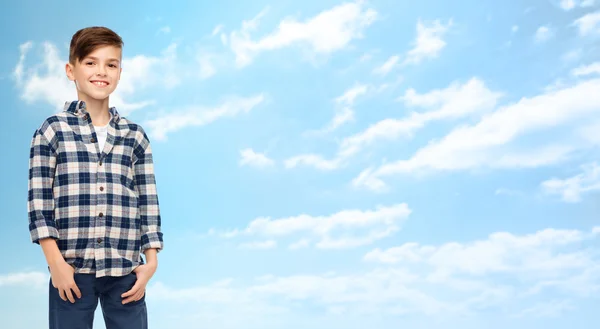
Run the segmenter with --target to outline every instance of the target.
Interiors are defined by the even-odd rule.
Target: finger
[[[135,295],[130,297],[129,297],[122,301],[122,304],[125,304],[135,301]]]
[[[76,284],[75,282],[71,288],[74,292],[76,296],[80,299],[82,295],[80,291],[80,290]]]
[[[122,294],[121,297],[123,298],[131,296],[138,292],[139,289],[141,284],[140,283],[139,281],[134,284],[134,285],[130,290]]]
[[[72,303],[76,302],[75,301],[75,300],[72,293],[71,289],[69,288],[70,289],[66,289],[66,293],[68,300]]]
[[[144,289],[139,289],[134,295],[128,298],[124,301],[124,305],[126,303],[137,301],[140,300],[144,293],[143,294]]]
[[[67,301],[67,299],[65,295],[65,291],[62,289],[58,289],[59,293],[59,297],[64,301]]]

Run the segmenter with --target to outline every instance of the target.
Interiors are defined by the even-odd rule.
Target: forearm
[[[51,266],[64,261],[64,259],[59,249],[55,239],[51,238],[40,239],[39,241],[44,254],[48,265]]]
[[[157,266],[158,264],[157,254],[157,250],[155,248],[145,249],[144,253],[146,257],[146,262],[147,264]]]

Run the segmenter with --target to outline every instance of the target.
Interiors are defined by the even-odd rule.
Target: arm
[[[134,164],[134,169],[135,185],[138,195],[138,205],[140,213],[141,223],[141,251],[148,256],[147,249],[155,249],[157,254],[163,247],[163,235],[161,231],[161,219],[155,178],[151,145],[145,133],[143,133],[143,139],[136,149],[136,154],[137,158]]]
[[[28,211],[30,238],[32,242],[41,246],[51,273],[53,287],[58,289],[60,298],[66,301],[75,302],[74,292],[76,297],[81,298],[81,293],[74,280],[74,270],[64,259],[56,243],[59,236],[54,217],[54,198],[53,194],[54,176],[56,168],[56,150],[38,128],[34,134],[31,145],[29,164],[28,197],[27,207]]]
[[[40,240],[48,238],[55,240],[59,238],[54,218],[54,207],[53,188],[56,159],[55,151],[48,141],[40,131],[36,130],[31,143],[29,165],[28,198],[27,208],[28,212],[30,237],[33,243],[40,244]],[[56,253],[50,242],[43,245],[44,251],[47,256],[54,257]],[[56,241],[52,242],[56,245]]]
[[[47,263],[51,269],[56,265],[66,262],[63,257],[58,247],[56,240],[53,238],[45,238],[39,240],[39,244],[41,245],[44,255],[46,259]]]
[[[158,253],[157,249],[153,248],[149,248],[144,251],[146,258],[146,264],[155,268],[158,266],[157,253]]]

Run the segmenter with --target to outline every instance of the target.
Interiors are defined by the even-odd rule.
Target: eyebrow
[[[98,58],[91,56],[86,56],[86,59],[98,60]],[[119,60],[115,58],[109,58],[108,61],[114,61],[119,62]]]

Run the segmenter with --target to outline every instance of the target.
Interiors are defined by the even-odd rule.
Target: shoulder
[[[56,113],[45,118],[38,126],[35,130],[34,135],[41,135],[45,138],[50,142],[56,139],[56,138],[69,124],[70,119],[69,118],[70,114],[63,112],[59,112],[61,113]]]
[[[136,122],[135,122],[130,119],[125,117],[121,117],[119,121],[119,125],[123,128],[126,128],[129,132],[130,135],[134,138],[139,141],[146,139],[148,139],[148,137],[145,130],[142,126],[142,125]]]
[[[124,128],[128,130],[127,137],[133,139],[132,143],[136,154],[142,154],[146,152],[150,145],[150,140],[145,130],[142,125],[131,120],[125,117],[120,117],[119,124],[122,130]]]

